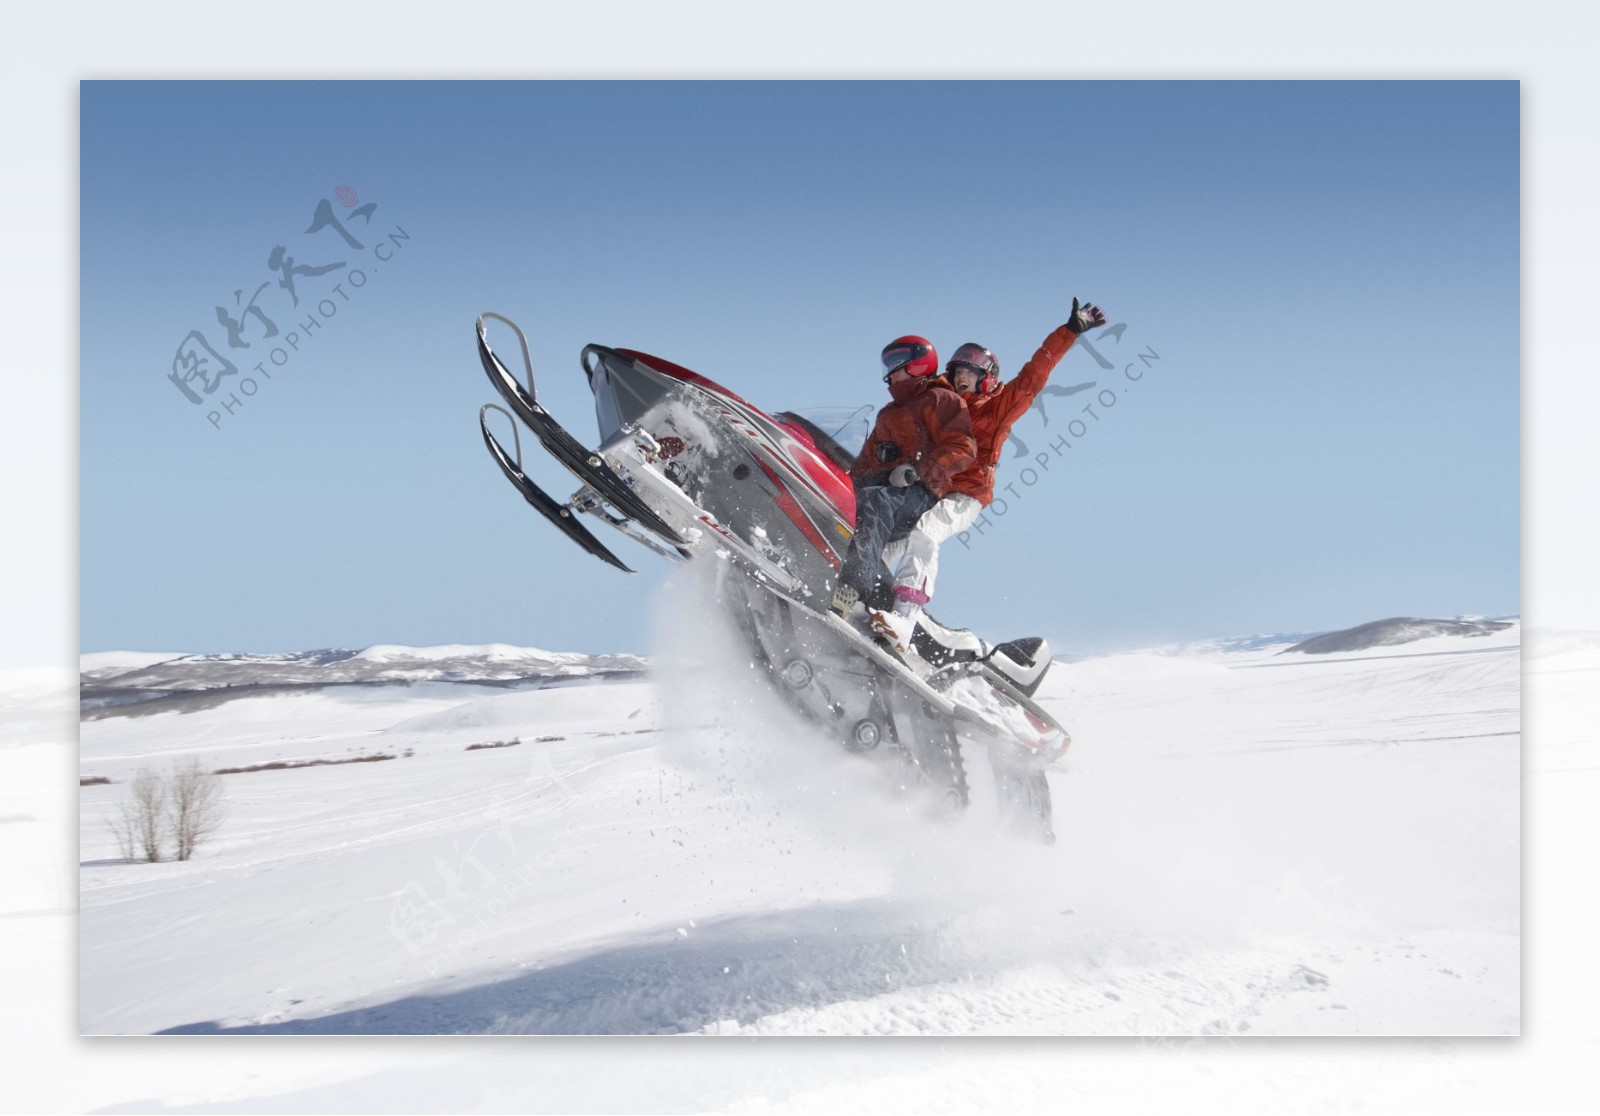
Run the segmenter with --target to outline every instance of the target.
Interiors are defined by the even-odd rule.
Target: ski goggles
[[[885,382],[896,371],[932,351],[930,346],[923,344],[908,344],[894,346],[883,350],[882,360],[885,371]]]
[[[969,342],[962,345],[953,353],[946,371],[954,372],[962,368],[971,369],[981,376],[990,375],[998,375],[998,363],[992,352],[978,344]]]

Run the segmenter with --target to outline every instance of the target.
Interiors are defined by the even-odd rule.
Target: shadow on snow
[[[608,949],[497,982],[455,991],[409,996],[387,1003],[314,1018],[228,1027],[210,1021],[171,1028],[162,1034],[657,1034],[692,1032],[730,1020],[744,1025],[780,1012],[866,998],[904,987],[946,982],[988,973],[994,966],[979,943],[926,920],[926,912],[880,900],[728,918],[680,934],[674,930],[657,931],[662,940]]]

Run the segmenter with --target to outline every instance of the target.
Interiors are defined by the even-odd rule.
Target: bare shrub
[[[151,862],[163,860],[163,837],[166,826],[166,807],[163,794],[163,779],[152,770],[146,768],[140,770],[130,783],[130,798],[120,801],[116,812],[107,822],[124,860],[130,862],[142,859]]]
[[[175,770],[167,784],[167,805],[174,842],[176,859],[183,861],[190,860],[200,843],[215,833],[222,821],[221,781],[217,776],[204,770],[196,759]]]
[[[116,841],[120,857],[126,862],[131,863],[139,859],[137,834],[136,813],[131,802],[125,800],[119,803],[116,813],[106,819],[106,826]]]
[[[130,797],[118,803],[116,812],[106,821],[124,861],[160,862],[166,858],[169,836],[176,860],[190,860],[201,842],[216,832],[223,818],[220,779],[205,770],[193,759],[164,778],[149,768],[141,769],[130,783]]]
[[[305,768],[385,761],[396,759],[393,754],[373,753],[339,759],[277,760],[237,767],[228,767],[217,769],[212,774],[224,775]]]

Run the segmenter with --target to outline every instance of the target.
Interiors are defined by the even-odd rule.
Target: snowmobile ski
[[[586,551],[624,572],[635,572],[618,558],[575,518],[571,505],[560,503],[537,486],[522,469],[520,435],[510,412],[493,404],[485,404],[480,409],[480,426],[486,446],[503,473],[523,496],[526,502]],[[489,428],[487,414],[491,410],[504,414],[510,422],[515,448],[513,453],[508,453]]]
[[[534,433],[544,448],[600,498],[630,519],[636,520],[672,544],[680,546],[687,541],[655,513],[599,455],[585,449],[538,403],[534,393],[531,357],[524,332],[513,322],[498,313],[486,312],[477,319],[478,351],[486,374],[509,406]],[[488,343],[486,318],[500,321],[515,331],[522,349],[529,385],[525,388],[510,372]]]

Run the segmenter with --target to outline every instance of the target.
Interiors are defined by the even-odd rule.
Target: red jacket
[[[922,483],[936,496],[943,498],[951,489],[952,479],[978,460],[977,445],[966,403],[941,375],[890,386],[894,400],[879,411],[872,431],[850,471],[856,487],[886,484],[890,472],[900,463],[915,463]]]
[[[995,472],[1005,442],[1013,425],[1031,406],[1056,366],[1078,336],[1064,325],[1051,333],[1014,378],[1004,384],[992,396],[967,396],[977,448],[977,462],[953,479],[950,489],[975,497],[984,507],[992,503]]]

